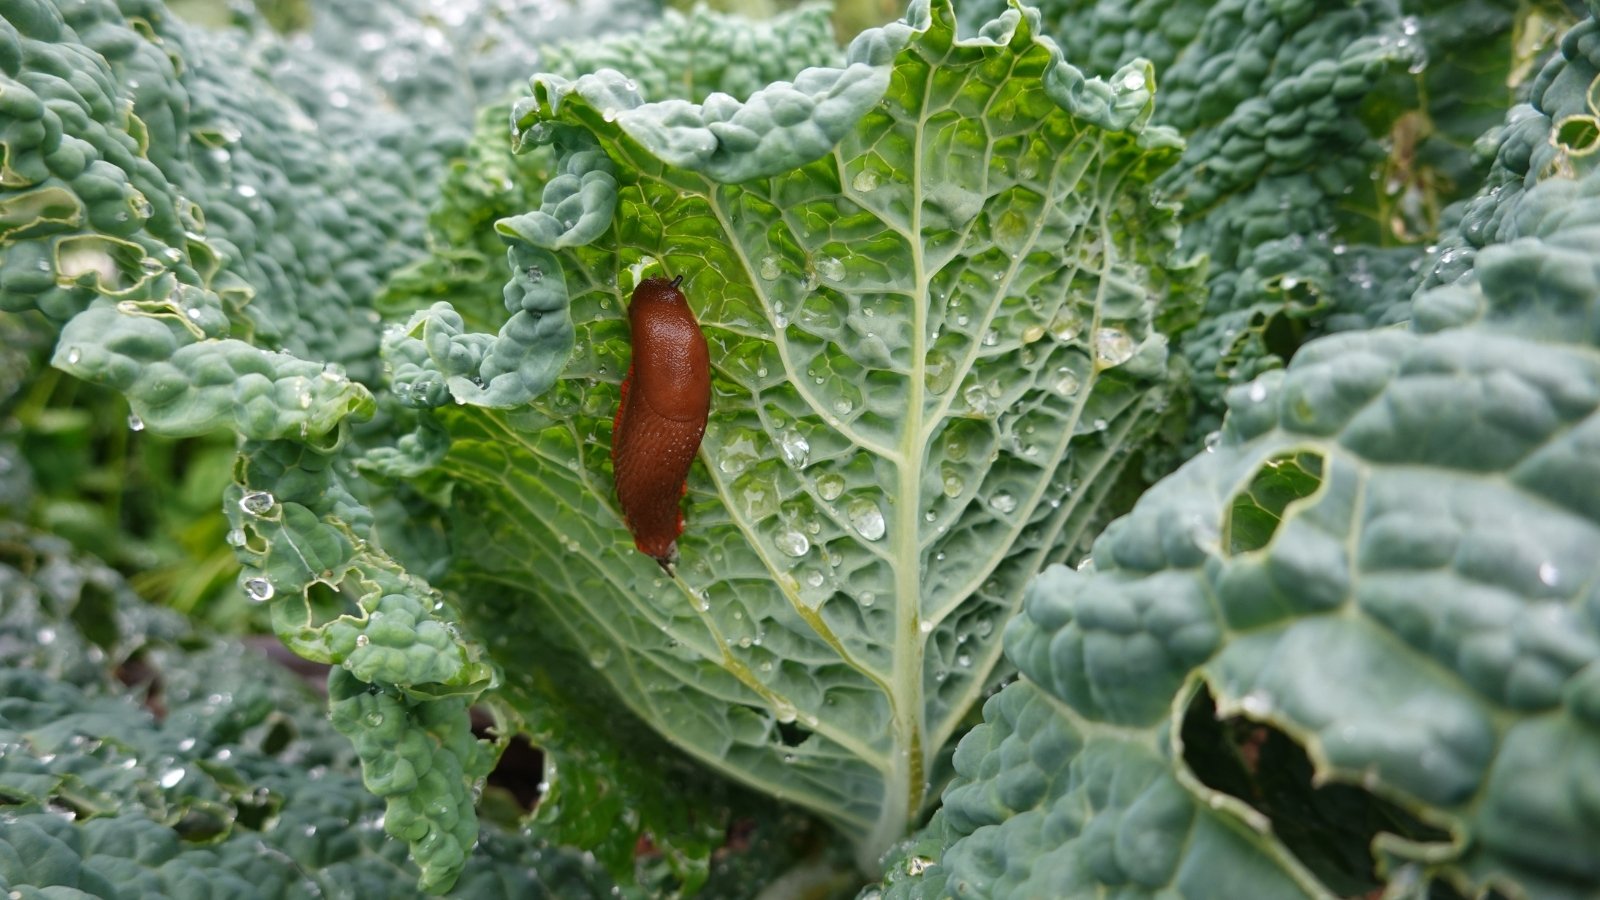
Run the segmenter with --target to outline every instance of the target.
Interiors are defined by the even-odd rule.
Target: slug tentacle
[[[677,556],[676,540],[683,530],[681,501],[687,490],[686,480],[704,433],[710,404],[709,352],[706,341],[679,287],[682,279],[651,278],[636,287],[628,310],[633,354],[614,422],[612,457],[618,500],[638,550],[654,558],[670,575]]]

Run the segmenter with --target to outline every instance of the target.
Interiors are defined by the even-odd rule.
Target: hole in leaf
[[[1214,697],[1204,686],[1190,703],[1182,725],[1183,760],[1203,785],[1240,799],[1269,818],[1276,836],[1310,871],[1339,897],[1363,896],[1384,889],[1370,847],[1378,833],[1390,833],[1418,842],[1447,842],[1450,835],[1417,819],[1398,805],[1354,785],[1335,783],[1313,785],[1314,766],[1305,751],[1293,738],[1270,725],[1239,717],[1218,720]],[[1427,896],[1449,897],[1451,892]]]
[[[539,801],[544,777],[544,759],[541,750],[531,744],[526,735],[516,734],[507,743],[495,767],[488,776],[487,784],[508,793],[524,813],[533,809]]]
[[[1261,331],[1262,345],[1271,353],[1286,363],[1292,359],[1299,348],[1305,341],[1309,328],[1306,319],[1278,312],[1268,319]]]
[[[1557,124],[1553,137],[1554,142],[1559,148],[1572,155],[1580,156],[1589,154],[1600,148],[1600,120],[1592,115],[1574,115],[1563,119]]]
[[[80,591],[77,604],[73,608],[71,614],[72,621],[86,638],[103,649],[111,650],[119,639],[116,597],[103,586],[92,581],[86,581]]]
[[[1251,552],[1263,548],[1273,539],[1290,505],[1312,495],[1322,484],[1323,456],[1312,452],[1296,452],[1276,455],[1263,462],[1247,486],[1233,497],[1224,536],[1224,544],[1230,554]]]
[[[812,731],[793,722],[786,722],[778,721],[777,730],[783,745],[790,747],[797,747],[812,736]]]

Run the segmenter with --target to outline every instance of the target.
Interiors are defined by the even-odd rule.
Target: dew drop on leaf
[[[355,640],[356,647],[365,647],[370,643],[370,639],[368,635],[364,634],[358,634]]]
[[[141,418],[136,414],[130,413],[127,419],[128,428],[132,431],[137,432],[144,430],[145,424]]]
[[[829,501],[835,500],[842,494],[845,484],[843,477],[837,474],[829,473],[818,478],[817,483],[818,492],[822,499]]]
[[[852,188],[858,192],[866,193],[875,190],[879,184],[879,177],[875,171],[864,169],[854,176],[852,180]]]
[[[927,354],[924,364],[924,376],[926,389],[930,394],[941,395],[951,388],[955,370],[952,360],[943,351],[935,349]]]
[[[1007,492],[1002,491],[995,494],[990,498],[989,503],[990,506],[1001,513],[1008,514],[1014,511],[1017,506],[1017,502],[1014,496]]]
[[[1081,384],[1075,372],[1069,366],[1061,366],[1056,371],[1056,378],[1053,384],[1053,389],[1058,393],[1064,396],[1070,397],[1076,394]]]
[[[1083,326],[1081,315],[1074,309],[1070,308],[1060,311],[1052,322],[1050,328],[1051,335],[1058,341],[1065,343],[1076,339]]]
[[[846,275],[846,268],[842,261],[834,257],[822,257],[815,262],[817,272],[821,277],[835,282],[842,281]]]
[[[796,429],[788,429],[779,436],[779,446],[786,461],[793,467],[800,468],[806,465],[810,448],[807,440]]]
[[[761,278],[770,281],[775,280],[781,275],[781,269],[778,257],[769,255],[761,259],[758,271]]]
[[[271,493],[259,491],[244,493],[239,502],[240,509],[250,515],[258,517],[264,516],[270,513],[276,504],[275,498]]]
[[[882,512],[874,501],[864,498],[857,498],[848,504],[847,513],[853,528],[864,538],[870,541],[877,541],[885,535],[886,525]]]
[[[978,384],[971,384],[963,392],[963,398],[971,410],[982,415],[987,415],[990,411],[990,397],[984,387]]]
[[[244,588],[248,597],[255,602],[265,602],[274,596],[275,590],[270,581],[261,577],[245,580]]]
[[[775,544],[781,552],[788,556],[797,558],[806,555],[810,548],[810,539],[800,531],[791,529],[780,533],[775,539]]]
[[[859,595],[858,602],[863,607],[871,607],[875,604],[876,596],[874,592],[868,591]]]
[[[1095,336],[1095,350],[1097,359],[1102,366],[1115,366],[1127,361],[1133,355],[1134,345],[1131,337],[1120,329],[1108,327],[1097,330]]]
[[[965,483],[963,478],[958,474],[952,471],[944,474],[943,481],[943,491],[946,496],[952,499],[959,497],[965,489]]]

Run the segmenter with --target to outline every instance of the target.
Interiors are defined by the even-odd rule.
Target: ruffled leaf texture
[[[1087,78],[1063,61],[1028,10],[1008,10],[981,39],[956,40],[950,6],[941,2],[855,40],[842,68],[809,69],[748,96],[646,102],[625,72],[539,77],[512,115],[522,147],[555,146],[555,162],[539,208],[500,221],[519,266],[505,294],[514,321],[534,293],[564,292],[575,348],[549,391],[523,406],[496,412],[497,378],[471,379],[476,343],[442,315],[425,312],[387,346],[392,360],[412,366],[411,403],[433,409],[452,439],[438,470],[450,480],[466,620],[491,628],[490,654],[505,670],[540,671],[526,649],[553,640],[584,661],[633,714],[712,770],[821,815],[850,838],[865,868],[923,812],[949,740],[996,678],[1002,626],[1018,607],[1026,578],[1084,541],[1132,454],[1152,435],[1179,380],[1168,360],[1169,335],[1190,322],[1196,271],[1173,253],[1172,210],[1148,201],[1147,186],[1179,153],[1173,133],[1149,125],[1150,69],[1135,64],[1109,81]],[[619,385],[629,366],[625,298],[645,273],[677,274],[712,347],[714,402],[704,443],[689,482],[676,578],[636,552],[614,502],[609,455]]]
[[[1330,896],[1334,892],[1291,852],[1265,814],[1201,783],[1189,766],[1179,726],[1200,683],[1214,696],[1218,715],[1280,729],[1306,749],[1319,783],[1355,785],[1376,793],[1435,830],[1424,840],[1381,828],[1369,850],[1388,889],[1423,896],[1434,881],[1463,896],[1586,898],[1600,888],[1593,847],[1600,838],[1599,613],[1594,550],[1600,543],[1599,453],[1600,177],[1584,148],[1564,141],[1560,123],[1593,114],[1600,69],[1594,20],[1575,27],[1501,133],[1492,181],[1470,204],[1437,255],[1434,282],[1414,295],[1411,326],[1342,333],[1307,344],[1287,367],[1232,390],[1221,440],[1147,493],[1095,542],[1089,566],[1048,569],[1031,584],[1022,614],[1007,627],[1006,649],[1022,676],[986,703],[985,722],[961,742],[941,813],[894,867],[884,895],[1014,897],[1115,892],[1146,896]]]
[[[284,42],[262,29],[213,32],[185,25],[156,0],[20,1],[0,21],[0,309],[37,314],[61,332],[52,362],[72,375],[121,390],[142,427],[167,437],[231,431],[243,439],[234,486],[224,501],[241,563],[240,587],[254,600],[270,602],[278,635],[299,653],[339,667],[364,689],[342,680],[335,719],[357,737],[370,785],[389,800],[385,827],[410,843],[427,889],[446,890],[461,871],[477,833],[473,791],[497,751],[467,731],[466,706],[495,676],[436,591],[389,556],[375,526],[373,493],[354,469],[350,423],[377,417],[365,436],[416,427],[404,409],[377,410],[379,328],[374,296],[390,273],[421,253],[426,208],[446,159],[465,147],[472,86],[438,82],[426,128],[396,110],[424,106],[422,81],[384,76],[402,61],[383,54],[386,27],[399,44],[428,31],[390,8],[367,23],[353,60],[330,61],[330,39]],[[385,717],[388,741],[362,740],[361,726],[377,711]],[[400,467],[417,446],[399,444]],[[397,712],[360,707],[393,702]]]
[[[1450,231],[1446,207],[1471,195],[1485,176],[1488,160],[1474,145],[1526,91],[1538,60],[1575,16],[1560,4],[1534,5],[1496,0],[1452,0],[1446,3],[1379,0],[1333,4],[1268,0],[1040,0],[1045,30],[1062,44],[1067,59],[1092,74],[1107,75],[1134,57],[1152,60],[1161,89],[1153,120],[1177,128],[1188,143],[1181,160],[1158,181],[1158,189],[1182,206],[1185,245],[1209,257],[1206,307],[1200,323],[1179,348],[1192,366],[1198,410],[1189,434],[1194,448],[1218,425],[1226,390],[1284,364],[1304,342],[1321,334],[1404,321],[1430,246]],[[960,7],[974,28],[1004,3],[979,0]]]
[[[203,896],[294,898],[325,896],[417,897],[418,868],[407,859],[406,844],[387,837],[385,803],[366,789],[351,746],[329,723],[321,699],[286,669],[252,649],[197,633],[177,614],[144,604],[114,571],[54,538],[0,523],[0,826],[0,889],[17,898],[132,898]],[[613,897],[614,884],[594,860],[575,850],[539,846],[490,826],[457,882],[455,896],[585,898]]]

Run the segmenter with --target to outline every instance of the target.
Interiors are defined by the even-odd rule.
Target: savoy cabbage
[[[1591,501],[1595,189],[1587,161],[1600,142],[1596,8],[1531,3],[1268,0],[1008,3],[932,0],[838,48],[823,9],[762,21],[625,6],[334,6],[289,41],[244,10],[227,31],[186,25],[155,0],[12,0],[0,7],[0,308],[54,340],[57,369],[124,393],[138,427],[154,435],[233,434],[239,449],[223,501],[243,595],[262,605],[285,646],[328,667],[329,722],[297,726],[318,748],[224,747],[253,761],[225,767],[177,734],[222,727],[128,708],[89,650],[7,654],[9,740],[55,762],[8,765],[0,796],[17,811],[0,885],[102,891],[122,873],[225,879],[284,853],[313,881],[333,860],[382,858],[388,885],[406,846],[422,889],[490,895],[538,890],[488,873],[527,858],[537,880],[645,893],[726,889],[750,790],[828,823],[838,843],[774,853],[742,877],[775,891],[850,890],[866,872],[891,896],[1480,894],[1584,897],[1597,887],[1592,689],[1600,645],[1589,593],[1600,512]],[[681,564],[671,577],[633,549],[610,487],[611,422],[630,355],[624,309],[635,283],[680,274],[713,351],[712,418],[687,490]],[[340,775],[341,822],[367,824],[344,857],[283,841],[251,791],[317,793],[287,769],[303,756]],[[514,733],[546,751],[542,798],[518,834],[479,826],[483,780]],[[98,714],[121,742],[105,750],[45,724]],[[130,815],[162,854],[105,846]],[[3,624],[38,635],[28,604],[7,594]],[[262,893],[300,891],[264,871],[248,877]],[[227,727],[264,729],[264,700]],[[470,729],[474,705],[496,721],[488,738]],[[315,808],[283,801],[284,822]],[[103,608],[138,610],[119,590]]]

